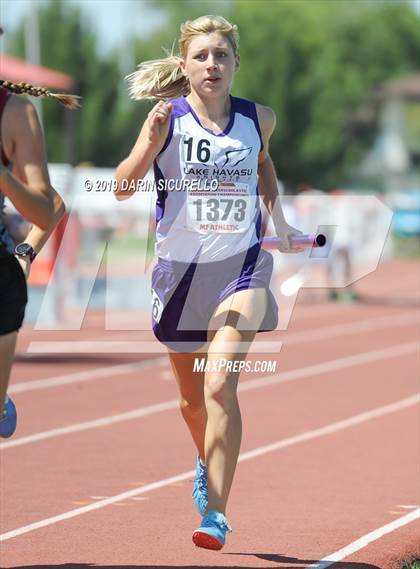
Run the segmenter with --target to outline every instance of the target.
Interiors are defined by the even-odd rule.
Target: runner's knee
[[[211,374],[210,376],[206,377],[204,393],[205,395],[206,403],[216,402],[220,406],[226,409],[237,402],[237,397],[236,388],[237,382],[235,378],[231,377],[227,374]]]
[[[191,415],[198,415],[202,413],[205,409],[205,405],[204,398],[200,399],[191,398],[187,398],[181,397],[179,401],[180,407],[182,412]]]

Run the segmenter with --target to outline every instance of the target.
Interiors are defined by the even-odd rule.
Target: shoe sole
[[[224,544],[222,543],[213,536],[201,531],[195,531],[192,537],[193,543],[198,547],[213,550],[221,550]]]

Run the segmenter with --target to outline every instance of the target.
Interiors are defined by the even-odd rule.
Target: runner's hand
[[[277,225],[276,229],[277,237],[279,237],[281,241],[278,247],[279,251],[286,253],[298,253],[304,251],[304,248],[295,248],[291,249],[289,239],[291,236],[298,235],[302,235],[302,231],[296,229],[289,225],[284,221],[281,225]]]
[[[159,101],[148,114],[149,140],[152,145],[162,146],[168,135],[170,124],[170,119],[172,108],[172,104]]]
[[[31,264],[29,258],[30,257],[24,257],[16,255],[15,256],[19,263],[26,278],[27,280],[29,277],[30,270],[31,268]]]

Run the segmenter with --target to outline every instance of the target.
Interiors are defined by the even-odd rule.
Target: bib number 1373
[[[241,233],[247,230],[250,224],[255,200],[246,195],[240,196],[215,196],[209,197],[202,195],[189,195],[187,203],[187,225],[188,229],[202,233]]]
[[[247,201],[242,198],[231,200],[233,199],[225,199],[211,198],[206,200],[198,197],[197,199],[192,201],[192,205],[196,208],[194,217],[198,222],[205,221],[215,222],[231,220],[232,221],[240,222],[244,221],[246,215]]]

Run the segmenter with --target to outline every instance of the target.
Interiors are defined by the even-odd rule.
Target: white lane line
[[[361,333],[383,328],[409,325],[419,320],[419,314],[411,312],[406,312],[399,315],[386,316],[382,318],[368,319],[350,323],[325,327],[293,333],[285,331],[282,340],[287,346],[308,341],[312,342],[332,337],[347,335],[357,332]],[[152,367],[169,364],[167,357],[161,357],[143,362],[117,365],[80,372],[76,372],[44,379],[18,383],[10,386],[8,390],[10,394],[18,393],[88,381],[103,378],[127,374]]]
[[[420,395],[416,394],[409,397],[385,406],[379,407],[363,413],[299,435],[290,437],[240,454],[238,461],[242,462],[278,450],[321,437],[382,416],[399,411],[419,403]],[[180,474],[141,486],[73,510],[12,530],[0,535],[0,542],[2,542],[50,525],[79,516],[92,511],[103,508],[109,505],[144,494],[151,491],[165,487],[187,480],[195,475],[195,469]]]
[[[419,351],[420,347],[420,342],[415,341],[383,349],[371,351],[324,362],[278,374],[273,376],[269,376],[247,381],[239,385],[238,391],[245,391],[251,389],[304,378],[312,376],[339,370],[358,365],[371,363],[377,361],[407,355]]]
[[[161,412],[173,409],[178,408],[179,404],[178,400],[172,400],[160,403],[143,407],[127,412],[71,425],[50,430],[19,438],[0,444],[0,449],[3,450],[9,448],[33,443],[55,437],[111,425],[117,423],[142,417]]]
[[[28,352],[48,354],[55,353],[125,353],[140,354],[145,352],[150,353],[161,353],[165,351],[162,345],[154,340],[150,341],[106,341],[76,342],[72,341],[62,342],[58,341],[38,342],[31,342],[28,348]],[[266,342],[256,339],[251,345],[249,349],[249,354],[258,353],[279,353],[281,346],[281,341],[287,342],[288,336],[287,331],[277,330],[278,333],[282,333],[282,339],[274,338],[270,342]],[[344,333],[359,332],[367,331],[383,327],[375,323],[381,319],[377,318],[363,321],[359,330],[359,323],[339,325],[343,327]],[[408,319],[401,324],[398,321],[399,315],[383,317],[387,324],[384,328],[396,325],[404,325],[408,322],[415,322],[418,317],[417,313],[411,311],[410,313],[404,312],[401,316]],[[295,337],[302,334],[307,336],[303,341],[317,341],[316,329],[310,331],[293,333]],[[325,334],[325,337],[336,336],[339,332],[336,325],[326,327],[319,329]],[[369,328],[369,322],[372,322],[372,328]],[[349,326],[355,326],[349,331]],[[331,334],[327,331],[332,328]]]
[[[76,372],[58,376],[54,376],[49,378],[25,382],[17,383],[9,387],[8,392],[11,394],[25,392],[70,384],[89,381],[101,378],[107,378],[139,371],[153,367],[164,365],[168,363],[168,357],[160,357],[136,363],[114,365],[110,365],[106,367],[98,368],[80,372]]]
[[[387,534],[411,522],[420,518],[420,508],[417,509],[365,535],[343,548],[319,561],[306,567],[306,569],[325,569],[337,562],[342,560],[365,547],[370,543],[377,540]]]
[[[420,347],[420,342],[411,342],[380,350],[376,350],[300,368],[274,375],[249,380],[239,384],[238,391],[245,391],[256,389],[289,381],[293,381],[350,367],[409,354],[418,351]],[[156,413],[178,408],[179,404],[178,399],[164,402],[143,407],[119,414],[103,417],[98,419],[57,428],[14,439],[0,444],[0,450],[33,443],[51,438],[109,425],[150,415]]]
[[[360,320],[360,321],[329,326],[295,333],[286,333],[282,339],[285,346],[293,344],[303,343],[309,341],[311,342],[328,338],[349,335],[358,332],[363,333],[379,329],[393,328],[399,326],[404,326],[417,323],[420,317],[420,313],[416,312],[412,312],[399,315],[388,316],[381,318]]]
[[[260,447],[252,451],[246,452],[241,454],[241,460],[248,460],[269,452],[275,451],[299,443],[304,442],[348,428],[367,421],[414,405],[420,402],[420,394],[415,394],[400,401],[367,411],[347,419],[341,420],[321,428],[308,432],[274,443]]]
[[[297,301],[292,310],[290,321],[295,323],[300,322],[304,322],[318,318],[322,316],[334,316],[335,321],[337,317],[337,312],[340,312],[341,316],[353,311],[356,307],[362,310],[365,308],[360,304],[348,304],[332,302],[328,300],[318,300],[311,304]],[[277,286],[280,288],[281,284]]]

